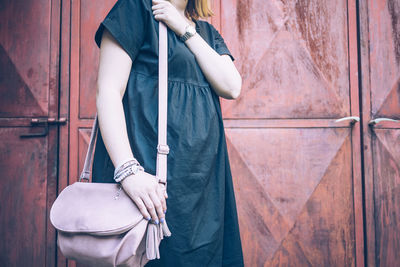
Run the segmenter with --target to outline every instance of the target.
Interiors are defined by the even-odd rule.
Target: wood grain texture
[[[240,97],[235,101],[223,101],[223,111],[226,118],[339,118],[350,114],[349,89],[348,43],[347,16],[346,1],[287,1],[238,0],[234,1],[222,1],[221,16],[221,28],[224,36],[232,52],[237,58],[236,65],[243,77],[243,89]]]
[[[398,200],[400,194],[397,188],[400,177],[398,164],[399,138],[400,123],[390,122],[384,122],[370,126],[368,122],[377,118],[400,119],[400,50],[399,45],[400,35],[400,2],[395,0],[371,0],[367,1],[360,1],[360,40],[362,100],[363,116],[362,115],[363,126],[362,131],[363,139],[365,203],[366,219],[366,252],[367,266],[400,266],[400,260],[398,256],[400,238],[399,234],[400,230],[398,220],[400,211]]]
[[[56,256],[56,231],[50,225],[48,213],[57,193],[58,133],[57,124],[49,125],[47,136],[22,139],[20,135],[43,132],[44,126],[33,127],[29,121],[33,118],[44,118],[58,119],[59,76],[60,8],[60,1],[56,0],[22,1],[1,1],[0,16],[0,114],[1,120],[0,137],[1,141],[0,170],[2,174],[0,181],[0,235],[2,239],[0,243],[0,266],[55,266]]]
[[[400,231],[399,227],[400,217],[400,129],[380,129],[375,131],[373,145],[374,167],[374,192],[375,214],[374,218],[376,226],[375,230],[376,246],[376,266],[397,266],[400,262],[400,254],[397,252],[400,251]]]
[[[242,93],[236,101],[221,100],[237,197],[240,226],[246,266],[363,266],[363,230],[360,125],[347,122],[336,124],[334,120],[348,116],[359,116],[356,14],[355,1],[301,1],[221,0],[221,32],[233,55],[237,59],[235,63],[242,75],[243,81]]]
[[[306,266],[308,262],[313,266],[354,266],[355,254],[353,204],[350,129],[324,129],[314,128],[311,129],[227,129],[228,146],[237,198],[241,235],[243,242],[246,266]]]

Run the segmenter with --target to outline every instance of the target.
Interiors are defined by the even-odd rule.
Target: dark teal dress
[[[167,141],[171,151],[168,155],[167,190],[168,194],[166,219],[172,235],[163,239],[160,246],[160,259],[151,260],[146,267],[161,266],[170,267],[243,266],[243,258],[234,192],[219,99],[202,72],[193,54],[174,32],[168,28],[168,96]],[[133,61],[129,79],[123,101],[129,140],[133,154],[148,173],[156,175],[156,154],[158,127],[158,21],[154,19],[151,8],[152,0],[119,0],[112,8],[99,26],[95,35],[95,42],[100,48],[101,36],[105,26],[129,55]],[[113,177],[114,168],[99,132],[95,149],[92,182],[114,182]],[[196,20],[196,30],[207,43],[220,54],[227,54],[234,60],[223,39],[216,29],[209,22]]]

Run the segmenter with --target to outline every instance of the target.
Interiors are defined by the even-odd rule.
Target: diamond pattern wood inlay
[[[243,88],[240,97],[235,101],[221,100],[225,118],[336,118],[350,115],[348,71],[347,24],[346,1],[318,1],[314,2],[304,1],[264,1],[258,0],[229,2],[225,0],[222,4],[222,32],[232,53],[237,59],[236,63],[243,78]]]
[[[262,266],[273,258],[282,253],[285,246],[299,245],[298,249],[307,261],[318,263],[323,257],[312,259],[311,254],[307,256],[299,244],[303,242],[311,242],[307,246],[315,246],[314,242],[320,240],[318,246],[341,246],[339,241],[335,240],[333,236],[327,239],[315,237],[322,231],[331,231],[330,235],[340,234],[341,228],[343,223],[348,226],[352,217],[352,188],[349,131],[348,129],[245,129],[227,129],[228,145],[237,198],[241,231],[245,251],[253,251],[246,260],[248,266]],[[305,236],[296,239],[294,243],[290,243],[293,238],[293,230],[302,227],[300,234]],[[309,228],[311,222],[298,221],[304,216],[308,220],[315,220],[316,228]],[[345,243],[351,241],[352,233],[346,232]],[[348,250],[349,246],[338,250],[339,255],[344,250]],[[334,218],[330,217],[332,212],[337,213]],[[342,261],[351,261],[350,257]]]

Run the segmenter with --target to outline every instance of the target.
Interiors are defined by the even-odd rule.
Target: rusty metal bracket
[[[20,135],[20,138],[24,138],[41,137],[47,136],[49,124],[54,124],[59,125],[66,124],[67,120],[67,118],[58,118],[60,119],[52,118],[32,118],[31,121],[31,127],[37,127],[41,126],[45,128],[44,129],[42,132],[36,133],[32,133],[24,134]]]

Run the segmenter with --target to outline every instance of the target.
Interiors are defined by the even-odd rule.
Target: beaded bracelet
[[[130,175],[135,174],[136,174],[137,171],[140,170],[144,171],[144,169],[136,159],[131,157],[132,158],[128,158],[125,162],[122,163],[115,169],[114,174],[114,179],[116,182],[120,182],[124,179]]]
[[[127,157],[129,158],[125,158],[119,165],[115,167],[115,169],[119,169],[123,164],[128,162],[131,161],[137,161],[136,158],[132,157]]]
[[[124,161],[119,166],[115,168],[114,175],[114,176],[119,172],[126,168],[133,163],[135,163],[139,165],[140,165],[138,161],[134,158],[129,158],[128,160]]]
[[[124,175],[128,172],[131,172],[132,167],[134,166],[141,166],[135,163],[130,164],[132,165],[125,166],[127,167],[117,173],[114,177],[115,180],[120,180],[120,177]],[[134,167],[136,168],[138,167]]]
[[[123,180],[129,176],[133,174],[133,175],[137,173],[140,169],[140,171],[144,171],[144,168],[141,166],[137,164],[132,164],[126,168],[121,172],[117,173],[117,174],[114,178],[114,180],[118,183],[119,183]]]

